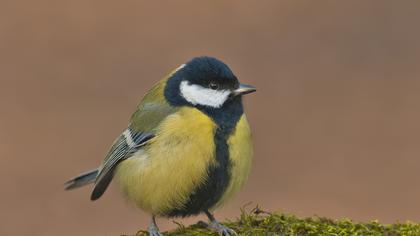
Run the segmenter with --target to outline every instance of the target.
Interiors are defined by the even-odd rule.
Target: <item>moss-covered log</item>
[[[241,235],[258,236],[268,236],[272,235],[291,236],[370,236],[420,236],[420,224],[410,222],[390,224],[381,224],[377,221],[373,221],[366,223],[358,223],[348,219],[335,220],[319,217],[306,218],[302,219],[292,215],[277,213],[271,213],[261,210],[257,207],[249,213],[243,211],[239,219],[229,222],[223,223],[233,229]],[[200,235],[209,236],[216,236],[218,235],[205,229],[202,222],[200,222],[194,225],[186,227],[180,224],[177,230],[164,233],[164,235],[177,236],[196,236]],[[148,236],[147,231],[140,231],[134,236]]]

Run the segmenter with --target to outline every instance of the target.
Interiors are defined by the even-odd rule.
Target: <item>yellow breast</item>
[[[252,162],[253,150],[251,132],[250,128],[245,115],[242,115],[237,125],[233,134],[229,137],[228,142],[229,150],[229,154],[232,166],[231,169],[231,175],[229,184],[225,192],[222,197],[219,201],[214,208],[222,205],[241,189],[248,177],[250,170]]]
[[[215,161],[214,157],[215,145],[213,140],[216,127],[215,123],[206,115],[194,108],[182,108],[177,112],[167,117],[159,126],[157,130],[156,136],[151,143],[133,157],[129,158],[118,165],[116,173],[117,180],[127,198],[133,201],[139,207],[153,214],[159,215],[171,209],[178,208],[184,204],[195,187],[204,181],[207,176],[207,167]],[[235,137],[231,142],[238,143]],[[235,152],[234,156],[240,154]]]

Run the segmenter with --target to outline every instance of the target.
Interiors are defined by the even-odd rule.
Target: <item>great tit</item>
[[[154,217],[183,217],[205,213],[209,219],[208,228],[222,235],[231,235],[236,233],[216,220],[211,212],[221,205],[242,187],[250,171],[253,150],[250,129],[243,108],[242,95],[254,92],[256,89],[250,85],[240,84],[237,78],[226,64],[212,57],[197,57],[180,66],[159,82],[145,95],[132,116],[128,126],[114,142],[109,152],[99,168],[82,174],[66,182],[66,189],[72,189],[93,183],[92,200],[96,200],[101,197],[114,177],[126,198],[151,215],[149,230],[151,236],[161,236]]]

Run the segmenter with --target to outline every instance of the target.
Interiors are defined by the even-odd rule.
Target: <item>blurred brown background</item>
[[[106,153],[112,141],[125,127],[133,109],[147,89],[169,71],[195,56],[212,55],[227,62],[243,82],[256,85],[258,92],[246,98],[247,113],[253,129],[256,149],[253,171],[245,188],[237,198],[216,214],[221,219],[239,216],[239,207],[250,201],[270,210],[278,210],[304,216],[318,215],[335,218],[347,217],[358,220],[378,219],[383,222],[406,221],[420,221],[420,124],[420,58],[419,1],[168,1],[93,1],[89,0],[55,1],[51,0],[29,1],[1,0],[0,5],[0,183],[0,235],[23,235],[31,231],[35,235],[115,235],[134,232],[148,225],[148,215],[133,209],[122,199],[114,185],[98,202],[89,202],[90,187],[70,192],[63,191],[63,182],[76,174],[97,166]],[[171,221],[160,219],[162,230],[176,227]],[[197,221],[200,217],[181,220],[186,224]]]

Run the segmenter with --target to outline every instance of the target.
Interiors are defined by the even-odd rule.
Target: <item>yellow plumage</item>
[[[120,186],[127,197],[132,200],[141,208],[151,213],[159,215],[171,209],[176,208],[183,205],[195,186],[203,183],[206,177],[207,168],[211,162],[215,162],[214,155],[215,146],[213,141],[216,125],[210,118],[197,109],[184,107],[177,112],[167,117],[157,129],[156,136],[148,146],[133,157],[121,163],[117,169],[116,176]]]
[[[155,215],[160,215],[172,209],[181,207],[187,201],[189,196],[196,187],[203,183],[207,177],[207,169],[209,165],[215,163],[215,153],[214,134],[217,126],[209,117],[198,110],[193,108],[183,108],[171,115],[159,126],[156,137],[147,147],[128,160],[122,162],[118,167],[116,173],[117,180],[125,195],[139,207]],[[215,207],[220,206],[241,188],[247,178],[251,165],[252,149],[250,128],[245,116],[243,114],[234,132],[228,139],[230,157],[232,165],[230,182],[223,196]]]

